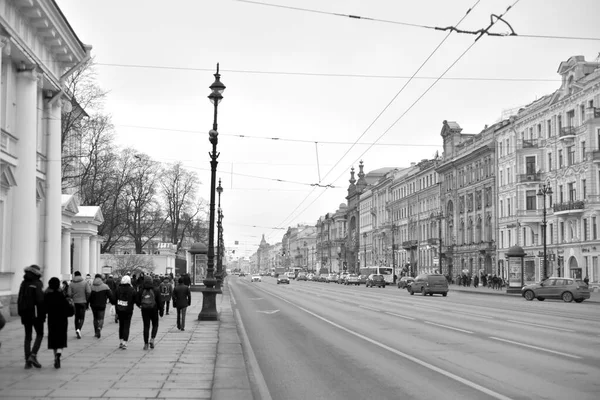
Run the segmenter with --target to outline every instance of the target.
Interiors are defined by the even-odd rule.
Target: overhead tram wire
[[[323,180],[333,171],[355,146],[358,142],[371,128],[404,90],[407,86],[418,73],[422,69],[449,37],[453,33],[450,31],[426,58],[412,75],[412,76],[393,97],[371,123],[340,158],[324,177]],[[294,214],[302,205],[314,192],[313,189],[298,205],[278,226],[284,225],[286,221],[291,220]],[[477,0],[473,6],[469,8],[456,25],[460,25],[475,7],[479,4],[480,0]],[[299,215],[300,215],[318,199],[323,195],[325,191],[323,191],[306,207],[302,211]]]
[[[380,140],[384,135],[388,133],[390,129],[394,126],[428,93],[439,80],[439,79],[432,83],[409,107],[395,122],[379,136],[376,142]],[[475,40],[441,75],[442,78],[458,61],[463,58],[465,54],[473,48],[473,47],[483,35],[482,32]],[[495,20],[492,19],[490,25],[483,31],[487,31],[511,9],[521,0],[516,0],[513,4],[509,6],[503,14],[502,14]],[[354,162],[355,163],[369,151],[371,147],[370,147],[362,153]],[[345,171],[334,180],[334,182],[341,178]],[[300,214],[301,214],[311,205],[305,207]],[[323,193],[322,193],[312,202],[314,203]],[[333,167],[330,171],[333,171]],[[450,30],[449,34],[452,32]],[[329,173],[325,176],[329,175]]]
[[[221,69],[223,72],[249,74],[282,75],[320,77],[364,78],[383,79],[409,79],[432,80],[438,79],[438,77],[430,76],[418,76],[413,77],[400,75],[382,75],[360,74],[328,73],[285,71],[272,71],[250,70]],[[101,63],[94,63],[94,65],[99,66],[126,68],[136,68],[157,69],[187,71],[198,72],[211,71],[215,68],[201,68],[137,64]],[[544,78],[505,78],[483,77],[444,77],[443,80],[469,81],[528,82],[560,82],[560,79]]]
[[[460,34],[480,35],[481,31],[474,31],[462,30],[457,28],[459,24],[455,26],[441,27],[412,23],[367,17],[356,15],[324,11],[320,10],[289,6],[249,0],[232,0],[238,2],[264,6],[318,14],[347,18],[358,20],[362,20],[419,28],[431,30],[445,31],[450,30]],[[513,37],[543,39],[574,40],[600,41],[600,37],[576,37],[553,35],[524,35],[518,34],[511,28],[511,33],[499,33],[489,32],[489,28],[482,33],[489,36],[506,37]],[[502,21],[506,24],[511,27],[506,21]]]

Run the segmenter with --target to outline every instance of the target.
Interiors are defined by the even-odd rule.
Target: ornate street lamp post
[[[222,254],[223,250],[222,243],[222,219],[223,217],[220,200],[223,189],[221,185],[221,179],[219,179],[219,183],[216,189],[218,196],[218,205],[217,210],[218,214],[217,219],[217,270],[216,275],[217,283],[216,287],[219,289],[221,288],[223,276],[222,273]]]
[[[548,277],[547,270],[547,248],[546,229],[547,225],[546,212],[546,195],[551,196],[553,193],[551,186],[548,184],[542,184],[539,188],[537,195],[543,197],[543,211],[542,228],[543,250],[543,264],[542,281]]]
[[[214,112],[213,127],[209,133],[209,140],[212,145],[212,152],[208,152],[211,158],[211,177],[210,196],[209,219],[209,238],[207,260],[207,272],[204,281],[205,288],[202,289],[203,297],[202,308],[197,319],[205,321],[211,321],[218,320],[218,314],[216,308],[216,294],[222,293],[219,288],[215,288],[217,282],[214,276],[214,242],[215,210],[215,195],[217,160],[220,153],[217,153],[218,133],[217,114],[218,116],[218,104],[223,98],[222,93],[226,88],[220,80],[219,67],[218,63],[214,82],[210,87],[211,93],[208,97],[214,106]]]
[[[364,257],[364,264],[363,268],[366,268],[367,266],[367,259],[366,246],[367,234],[365,231],[363,234],[363,239]]]

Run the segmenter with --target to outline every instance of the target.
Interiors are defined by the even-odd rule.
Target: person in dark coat
[[[164,305],[162,302],[158,286],[155,286],[152,277],[148,275],[144,277],[143,286],[139,288],[136,297],[136,305],[141,308],[141,312],[143,323],[144,350],[148,350],[149,347],[153,349],[155,345],[154,341],[157,334],[159,323],[159,314],[163,316]],[[152,331],[150,336],[150,326],[152,323]]]
[[[188,273],[185,273],[183,276],[183,283],[187,286],[189,287],[191,284],[191,279]]]
[[[120,284],[117,288],[113,297],[113,303],[116,308],[116,315],[118,316],[119,330],[120,348],[124,350],[127,349],[127,343],[129,338],[131,321],[135,302],[135,291],[131,284],[131,278],[126,275],[122,277]]]
[[[185,319],[187,307],[191,305],[191,294],[189,286],[185,285],[183,278],[179,278],[178,284],[173,291],[172,295],[173,301],[173,305],[177,311],[177,328],[184,332],[185,329]]]
[[[100,339],[103,325],[106,307],[107,302],[112,298],[112,294],[108,286],[104,283],[100,274],[96,274],[92,285],[90,298],[89,299],[89,303],[93,313],[93,323],[95,331],[95,337]]]
[[[110,274],[106,280],[105,282],[111,291],[112,294],[114,295],[118,286],[117,282],[114,278],[112,274]],[[115,323],[118,323],[118,315],[115,311],[114,317]]]
[[[48,333],[48,349],[53,349],[55,358],[54,367],[58,369],[61,365],[61,356],[63,348],[67,348],[68,315],[70,306],[64,293],[61,288],[61,284],[58,278],[54,277],[49,280],[49,284],[44,296],[44,303],[47,311]]]
[[[160,294],[161,292],[162,299],[165,305],[165,311],[166,315],[169,315],[169,307],[171,300],[172,296],[173,288],[168,277],[165,277],[162,283],[160,283],[159,288]]]
[[[40,279],[42,273],[40,267],[36,265],[32,265],[24,269],[25,273],[23,282],[21,284],[18,296],[18,314],[21,318],[21,322],[24,326],[25,332],[24,348],[26,364],[24,369],[29,369],[33,366],[37,368],[41,368],[41,364],[37,361],[37,354],[41,346],[44,333],[44,325],[46,316],[44,304],[44,298],[43,285]],[[33,328],[35,329],[36,335],[33,347],[31,347],[32,335]]]

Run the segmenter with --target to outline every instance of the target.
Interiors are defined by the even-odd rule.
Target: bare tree
[[[194,219],[201,210],[202,204],[196,201],[197,190],[200,182],[196,174],[188,171],[184,169],[181,162],[178,162],[169,166],[163,170],[161,182],[167,217],[169,222],[169,236],[171,243],[176,244],[179,251],[186,233],[190,230]]]
[[[146,274],[153,272],[155,269],[154,261],[152,256],[139,254],[121,254],[117,255],[107,254],[103,256],[105,266],[106,265],[112,267],[112,274],[119,276],[123,276],[127,274],[137,274],[142,271]]]
[[[160,234],[166,221],[166,216],[164,216],[157,198],[157,192],[159,176],[159,167],[157,163],[144,154],[134,154],[133,156],[136,160],[132,173],[131,178],[126,185],[127,207],[126,206],[127,218],[127,230],[135,245],[135,250],[137,254],[141,254],[144,246],[156,236]]]

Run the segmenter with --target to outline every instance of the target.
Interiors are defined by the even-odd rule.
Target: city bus
[[[378,274],[383,276],[386,283],[386,285],[392,285],[393,283],[394,272],[392,267],[386,267],[380,266],[382,267],[370,267],[360,268],[360,274],[367,276],[371,274]]]

